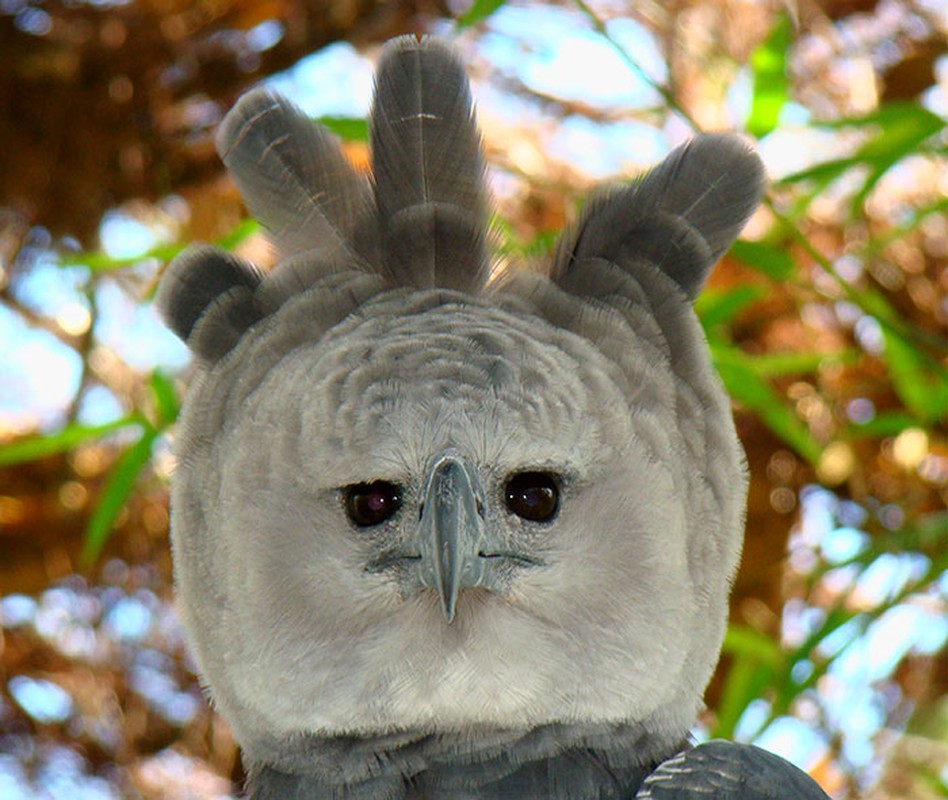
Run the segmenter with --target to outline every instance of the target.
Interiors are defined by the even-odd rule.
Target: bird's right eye
[[[368,527],[380,524],[391,518],[401,506],[401,490],[397,485],[381,480],[351,485],[344,489],[345,506],[347,514],[352,522],[359,527]]]

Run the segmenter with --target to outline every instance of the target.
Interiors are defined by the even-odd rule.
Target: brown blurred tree
[[[377,43],[400,33],[422,30],[424,18],[445,13],[441,0],[215,0],[146,0],[125,4],[13,0],[0,11],[0,151],[0,207],[20,212],[26,225],[39,224],[54,233],[76,237],[87,247],[94,245],[98,222],[105,211],[132,198],[153,200],[221,172],[212,143],[213,128],[238,94],[260,78],[290,66],[305,55],[341,38],[357,44]],[[278,26],[279,40],[256,45],[249,33],[262,23]]]

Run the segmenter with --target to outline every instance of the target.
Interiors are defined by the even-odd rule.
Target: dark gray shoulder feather
[[[785,760],[758,747],[721,740],[713,740],[681,753],[663,763],[649,776],[636,796],[636,800],[830,800],[813,779]]]

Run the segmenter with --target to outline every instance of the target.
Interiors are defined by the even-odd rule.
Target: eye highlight
[[[386,481],[379,480],[369,483],[361,483],[348,486],[343,490],[347,515],[354,524],[360,527],[368,527],[380,524],[391,518],[401,506],[402,499],[400,487]]]
[[[542,522],[551,520],[557,514],[559,502],[559,489],[553,476],[542,472],[531,471],[513,474],[508,480],[505,486],[504,495],[507,508],[513,513],[526,520]]]

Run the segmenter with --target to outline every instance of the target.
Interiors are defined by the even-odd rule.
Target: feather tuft
[[[382,250],[388,272],[397,283],[418,288],[440,287],[476,292],[486,284],[490,267],[486,244],[487,205],[484,186],[485,165],[467,77],[458,59],[447,46],[433,39],[402,36],[388,45],[379,64],[371,120],[372,159]]]
[[[610,190],[590,199],[575,230],[559,241],[551,276],[561,285],[580,262],[590,258],[604,258],[633,271],[646,262],[674,279],[691,301],[696,298],[715,263],[719,260],[759,204],[764,191],[765,177],[762,163],[754,151],[738,137],[722,134],[703,135],[674,150],[663,162],[628,187]],[[580,267],[571,277],[571,291],[579,293],[583,281]]]
[[[367,177],[356,172],[345,159],[334,136],[307,117],[289,101],[267,90],[257,89],[245,94],[228,114],[217,134],[217,149],[251,213],[268,231],[283,258],[307,251],[351,251],[357,226],[364,242],[373,236],[363,228],[371,212],[371,187]]]

